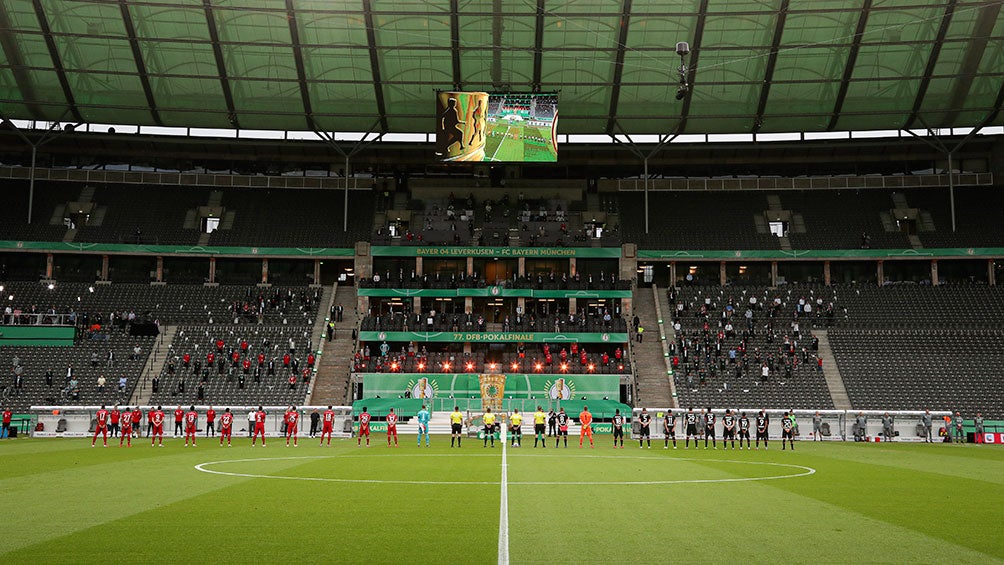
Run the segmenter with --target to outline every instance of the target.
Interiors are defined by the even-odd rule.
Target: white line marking
[[[502,441],[502,459],[501,463],[500,500],[499,539],[498,540],[498,565],[509,565],[509,543],[508,520],[508,502],[507,489],[508,485],[507,472],[507,463],[506,434],[504,428],[500,434]]]
[[[508,516],[507,485],[556,486],[560,485],[567,486],[601,485],[610,486],[635,486],[658,485],[750,482],[796,478],[816,474],[816,469],[800,465],[771,462],[690,458],[674,458],[661,459],[650,457],[589,455],[571,456],[575,458],[627,459],[657,461],[685,461],[714,462],[783,467],[804,471],[796,474],[755,477],[712,479],[686,479],[655,481],[523,481],[509,482],[507,478],[507,462],[506,447],[503,441],[503,455],[501,488],[499,556],[502,560],[504,534],[506,557],[508,560]],[[274,457],[239,459],[204,462],[193,467],[200,472],[223,476],[304,481],[367,484],[437,485],[475,485],[484,486],[500,484],[493,481],[430,481],[367,479],[352,479],[313,477],[304,477],[228,472],[209,469],[209,466],[232,463],[284,460],[307,460],[333,458],[337,456],[305,456],[301,457]],[[446,454],[398,454],[393,457],[495,457],[487,454],[454,455]],[[520,457],[554,457],[550,456],[527,454]],[[355,458],[363,456],[345,455],[337,458]]]
[[[509,131],[512,126],[507,124],[507,129],[503,134],[503,138],[500,142],[492,156],[487,161],[494,161],[497,154],[504,143],[505,139],[505,136]]]

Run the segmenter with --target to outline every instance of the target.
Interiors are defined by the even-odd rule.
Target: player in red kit
[[[139,437],[140,433],[140,429],[142,421],[142,413],[141,409],[137,406],[132,412],[131,417],[131,422],[134,436]]]
[[[252,448],[260,434],[262,441],[262,447],[266,447],[265,434],[265,427],[266,413],[261,405],[259,407],[254,416],[254,429],[252,437]]]
[[[298,426],[299,414],[297,411],[295,406],[292,406],[286,417],[286,446],[289,446],[290,437],[292,437],[294,447],[298,447]]]
[[[151,446],[154,446],[157,442],[159,437],[159,445],[163,447],[164,423],[166,417],[161,406],[157,406],[156,410],[152,410],[147,416],[152,424]]]
[[[320,445],[324,446],[324,438],[326,434],[328,438],[328,446],[330,446],[334,419],[334,413],[330,404],[322,416],[322,432],[320,437],[321,441]]]
[[[387,428],[387,439],[388,447],[391,447],[391,439],[393,436],[394,447],[398,447],[397,424],[398,416],[391,407],[386,418]]]
[[[183,424],[184,416],[185,412],[179,404],[174,411],[174,420],[175,424],[174,433],[174,437],[178,437],[178,436],[183,434]]]
[[[12,411],[8,408],[3,411],[2,416],[2,431],[0,431],[0,438],[10,438],[9,434],[12,418]]]
[[[216,413],[212,406],[209,406],[206,415],[207,421],[206,436],[210,438],[210,434],[215,435],[216,431],[215,426]]]
[[[196,447],[196,434],[197,430],[198,414],[195,410],[195,406],[191,406],[189,411],[184,415],[185,433],[185,447],[189,446],[188,445],[189,438],[191,438],[192,446]]]
[[[227,408],[221,416],[220,421],[220,446],[222,446],[224,438],[225,437],[227,441],[227,446],[230,447],[231,443],[232,428],[234,417],[229,408]]]
[[[122,447],[124,441],[127,442],[127,446],[131,448],[132,431],[132,417],[129,409],[127,406],[122,413],[121,419],[120,442],[120,447]]]
[[[364,407],[358,418],[359,420],[359,430],[357,438],[357,446],[361,446],[362,438],[365,434],[367,447],[370,447],[370,426],[371,416],[368,412],[366,407]]]
[[[96,425],[94,435],[92,439],[92,447],[95,447],[96,439],[99,433],[103,436],[104,447],[107,447],[107,443],[108,431],[107,426],[109,415],[109,413],[103,404],[96,414]]]
[[[113,438],[119,434],[120,422],[121,413],[120,412],[117,405],[115,405],[110,413],[110,428],[111,434]]]

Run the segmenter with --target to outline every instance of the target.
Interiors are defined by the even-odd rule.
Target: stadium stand
[[[909,207],[918,209],[920,216],[918,234],[925,247],[935,248],[956,247],[987,247],[1004,245],[1004,233],[999,228],[999,217],[1004,208],[1004,196],[999,191],[982,188],[963,187],[955,189],[956,219],[956,231],[952,232],[952,225],[948,190],[943,187],[929,189],[917,189],[904,192]],[[924,226],[924,215],[930,216],[931,226]],[[924,227],[933,227],[934,231],[926,231]]]
[[[77,224],[76,242],[177,245],[195,245],[199,239],[198,225],[184,230],[186,213],[205,204],[208,197],[208,190],[190,187],[177,187],[109,184],[97,187],[91,200],[96,207],[89,223]],[[79,189],[84,187],[78,183],[74,185]],[[100,225],[93,225],[100,218]]]
[[[28,312],[33,306],[37,312],[52,309],[59,313],[75,312],[82,321],[87,314],[107,321],[110,313],[130,312],[143,319],[158,320],[161,324],[208,323],[311,324],[316,314],[320,292],[306,287],[273,287],[265,289],[249,286],[160,285],[128,284],[97,285],[85,283],[56,283],[52,289],[43,284],[22,281],[7,283],[4,293],[14,297],[13,307]]]
[[[911,245],[907,236],[898,231],[887,231],[887,226],[882,222],[881,214],[888,214],[894,207],[890,191],[873,189],[854,191],[837,191],[821,190],[780,193],[779,197],[783,209],[802,216],[805,227],[804,234],[792,229],[788,232],[792,247],[798,249],[854,249],[863,247],[909,249]],[[867,244],[862,240],[867,236]]]
[[[626,353],[626,345],[582,345],[559,347],[526,347],[519,345],[504,351],[493,351],[486,348],[478,348],[470,353],[455,351],[429,351],[427,345],[421,345],[416,349],[413,344],[389,349],[387,355],[383,355],[378,344],[357,350],[352,361],[353,373],[438,373],[442,372],[471,373],[515,373],[630,374],[631,366]]]
[[[374,197],[371,191],[349,191],[349,209],[364,213],[350,213],[348,217],[348,232],[342,230],[344,210],[344,193],[340,191],[309,190],[228,189],[223,191],[222,205],[226,211],[221,228],[212,233],[210,240],[211,245],[230,246],[310,247],[348,247],[359,241],[366,240],[372,232]],[[232,226],[225,225],[226,219],[232,212]]]
[[[855,409],[893,410],[898,409],[940,409],[959,410],[968,415],[981,411],[985,414],[1004,414],[1004,396],[1001,392],[1000,371],[1004,358],[1000,345],[1004,337],[1004,329],[947,330],[943,329],[883,329],[855,330],[839,329],[830,331],[828,336],[839,366],[847,392]]]
[[[654,192],[649,192],[649,207],[652,220],[649,225],[650,233],[645,234],[645,222],[627,220],[622,227],[622,236],[625,242],[631,242],[648,249],[779,249],[778,238],[768,233],[758,233],[753,217],[767,209],[767,201],[763,193],[729,192],[724,193],[688,192]],[[624,210],[644,210],[644,194],[635,192],[620,193],[619,209]]]
[[[202,404],[206,403],[269,404],[302,404],[311,375],[312,363],[307,362],[313,348],[309,325],[267,326],[186,324],[180,327],[171,347],[168,360],[153,387],[150,402],[160,404]],[[210,352],[214,357],[211,367],[207,357]],[[290,375],[294,375],[295,381],[291,386],[289,382]],[[223,347],[217,347],[217,340],[223,341]]]
[[[6,369],[3,381],[4,403],[16,409],[25,409],[32,405],[48,405],[71,404],[92,405],[105,404],[109,406],[128,402],[135,388],[149,355],[154,338],[147,336],[129,336],[120,329],[113,329],[96,332],[81,332],[73,347],[39,347],[21,346],[0,348],[0,365]],[[22,368],[22,384],[18,388],[15,375],[18,365]],[[106,383],[99,390],[98,379],[103,375]],[[126,380],[124,388],[118,385],[123,376]],[[140,355],[134,355],[134,347],[139,347]],[[108,362],[109,352],[114,355],[113,362]],[[52,371],[51,386],[46,374]],[[67,372],[72,368],[72,378]]]
[[[816,349],[812,334],[813,324],[826,325],[830,319],[827,313],[834,311],[829,293],[810,288],[772,289],[761,287],[732,288],[691,286],[667,290],[673,312],[676,339],[669,349],[680,406],[708,406],[812,408],[832,408],[833,404],[822,373],[817,370]],[[805,312],[805,304],[809,304],[810,312]]]

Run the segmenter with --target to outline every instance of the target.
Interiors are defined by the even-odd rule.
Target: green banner
[[[484,288],[434,289],[402,289],[380,288],[358,288],[358,296],[377,297],[424,297],[428,298],[479,297],[502,297],[511,298],[515,297],[536,298],[559,298],[563,299],[576,298],[590,299],[595,298],[631,298],[632,294],[631,290],[604,290],[600,291],[512,289],[500,286],[492,286]]]
[[[358,340],[366,342],[382,341],[401,342],[413,342],[494,343],[500,342],[511,343],[554,343],[558,342],[601,343],[623,343],[628,341],[628,333],[565,333],[543,332],[412,332],[390,331],[361,331]]]
[[[736,260],[740,259],[803,260],[811,259],[820,260],[863,259],[929,259],[937,257],[956,257],[963,258],[996,257],[1004,256],[1004,248],[923,248],[919,249],[887,249],[801,250],[639,250],[637,254],[639,259],[698,260]]]
[[[45,326],[23,325],[0,326],[0,347],[9,346],[49,346],[70,347],[74,344],[75,328],[71,326]]]
[[[262,257],[279,256],[297,256],[317,258],[338,257],[353,257],[355,252],[354,248],[300,248],[254,247],[204,246],[184,246],[128,244],[82,243],[10,241],[0,241],[0,249],[48,252],[67,252],[127,254],[136,255],[167,255],[240,256]]]
[[[507,247],[465,247],[443,246],[372,246],[371,251],[371,256],[408,257],[497,257],[504,258],[508,257],[547,258],[619,258],[621,254],[621,248],[593,248],[589,247],[555,248]]]
[[[507,374],[503,392],[506,398],[522,399],[535,398],[546,400],[557,400],[619,398],[620,375]],[[396,398],[407,393],[414,399],[457,398],[482,398],[478,374],[424,374],[363,374],[363,392],[365,397]]]

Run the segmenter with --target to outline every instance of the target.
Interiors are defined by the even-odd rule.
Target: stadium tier
[[[263,325],[184,325],[179,327],[168,353],[168,359],[156,380],[150,383],[151,392],[149,403],[169,405],[180,404],[267,404],[274,405],[303,404],[310,382],[315,361],[310,325],[267,326]]]
[[[813,326],[829,326],[835,307],[830,289],[778,289],[747,287],[740,289],[716,287],[682,287],[667,291],[673,312],[674,338],[668,350],[673,370],[680,406],[707,406],[817,408],[833,408],[833,402],[818,360],[818,345],[812,333]]]

